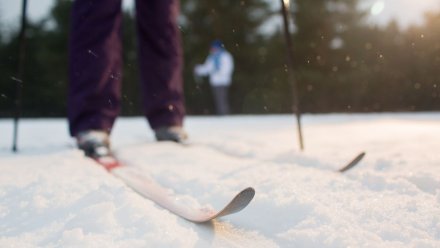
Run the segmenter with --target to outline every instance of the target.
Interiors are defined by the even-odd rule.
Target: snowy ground
[[[173,187],[175,192],[183,195],[189,205],[210,205],[215,208],[220,206],[242,187],[253,186],[258,193],[249,207],[242,212],[207,224],[197,225],[179,218],[135,193],[73,148],[73,142],[67,135],[65,119],[21,121],[20,138],[21,152],[16,155],[9,152],[12,136],[12,124],[10,120],[0,120],[0,247],[273,247],[440,247],[440,113],[416,114],[322,115],[306,115],[303,119],[306,149],[304,153],[298,150],[294,119],[290,116],[189,117],[186,122],[193,146],[183,147],[168,143],[156,143],[144,120],[140,118],[119,119],[111,139],[120,157],[153,176],[163,185]],[[361,151],[367,151],[367,156],[357,167],[343,175],[333,172]]]

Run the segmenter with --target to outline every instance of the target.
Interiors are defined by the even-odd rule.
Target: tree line
[[[365,20],[366,13],[358,9],[359,0],[336,0],[322,1],[296,0],[290,8],[295,28],[292,33],[294,48],[294,75],[300,86],[299,92],[302,111],[314,113],[325,112],[429,111],[440,110],[440,13],[426,13],[424,25],[400,29],[395,21],[384,27],[368,25]],[[263,0],[243,1],[230,0],[210,1],[182,0],[180,24],[183,41],[185,65],[184,72],[186,105],[189,114],[201,115],[215,113],[208,83],[197,84],[193,76],[193,65],[203,62],[207,55],[212,39],[221,39],[234,57],[236,66],[231,89],[231,109],[234,114],[263,113],[292,113],[292,88],[288,81],[287,53],[281,26],[271,35],[260,32],[261,25],[270,19],[280,15],[279,10],[273,10],[268,2]],[[70,0],[57,0],[48,17],[37,22],[31,22],[27,31],[25,75],[23,79],[23,115],[31,117],[65,116],[68,79],[67,71]],[[123,75],[122,114],[127,115],[141,115],[137,62],[135,16],[125,11],[123,21],[124,71]],[[9,117],[13,115],[15,94],[18,46],[18,30],[8,40],[0,35],[0,117]]]

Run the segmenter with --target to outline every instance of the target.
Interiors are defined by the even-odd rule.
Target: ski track
[[[0,247],[274,247],[440,247],[440,174],[438,145],[440,138],[440,113],[396,114],[351,114],[307,115],[303,117],[306,152],[298,151],[294,117],[288,116],[189,117],[185,123],[193,144],[186,147],[167,142],[159,143],[153,142],[153,135],[142,118],[120,118],[112,135],[113,146],[121,159],[147,173],[179,195],[179,200],[191,207],[222,207],[237,191],[252,185],[257,193],[253,201],[243,212],[200,225],[185,221],[138,195],[72,147],[74,143],[67,135],[67,123],[61,119],[26,119],[20,123],[20,154],[10,154],[9,148],[12,137],[12,121],[0,119]],[[342,175],[335,172],[361,151],[368,154],[356,167]]]

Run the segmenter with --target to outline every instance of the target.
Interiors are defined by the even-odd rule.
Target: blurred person
[[[214,98],[216,109],[216,113],[219,115],[226,115],[230,113],[228,94],[229,94],[229,88],[231,84],[234,67],[234,63],[232,55],[225,49],[223,44],[220,40],[216,40],[211,43],[210,49],[210,53],[204,63],[195,66],[194,72],[197,77],[209,75],[209,80]]]
[[[121,0],[75,0],[72,6],[69,54],[69,74],[68,117],[70,134],[76,138],[78,147],[84,151],[87,156],[96,157],[110,155],[110,149],[109,136],[116,118],[120,111],[121,95],[122,65],[121,23],[122,19]],[[143,100],[143,111],[158,141],[169,141],[182,142],[187,139],[187,135],[182,126],[185,113],[183,92],[181,39],[177,23],[177,19],[179,12],[179,0],[136,0],[136,16],[138,53],[141,89]]]

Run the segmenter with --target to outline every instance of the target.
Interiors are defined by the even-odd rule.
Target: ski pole
[[[19,42],[18,61],[18,65],[17,74],[18,78],[13,78],[16,82],[15,110],[14,121],[14,127],[13,140],[12,151],[17,153],[18,149],[17,143],[18,135],[18,123],[21,116],[22,100],[22,93],[24,77],[25,55],[26,26],[27,26],[26,16],[27,4],[27,0],[22,0],[22,4],[21,27],[19,35]]]
[[[293,64],[294,64],[293,53],[293,48],[291,39],[290,35],[289,20],[290,16],[287,9],[286,5],[289,6],[289,0],[281,0],[282,9],[282,13],[284,26],[284,32],[288,55],[288,66],[289,64],[288,73],[289,80],[292,84],[294,107],[293,105],[294,112],[296,116],[299,141],[300,149],[304,151],[303,134],[302,136],[301,119],[300,121],[301,116],[298,83],[297,83],[293,74],[294,69]]]

